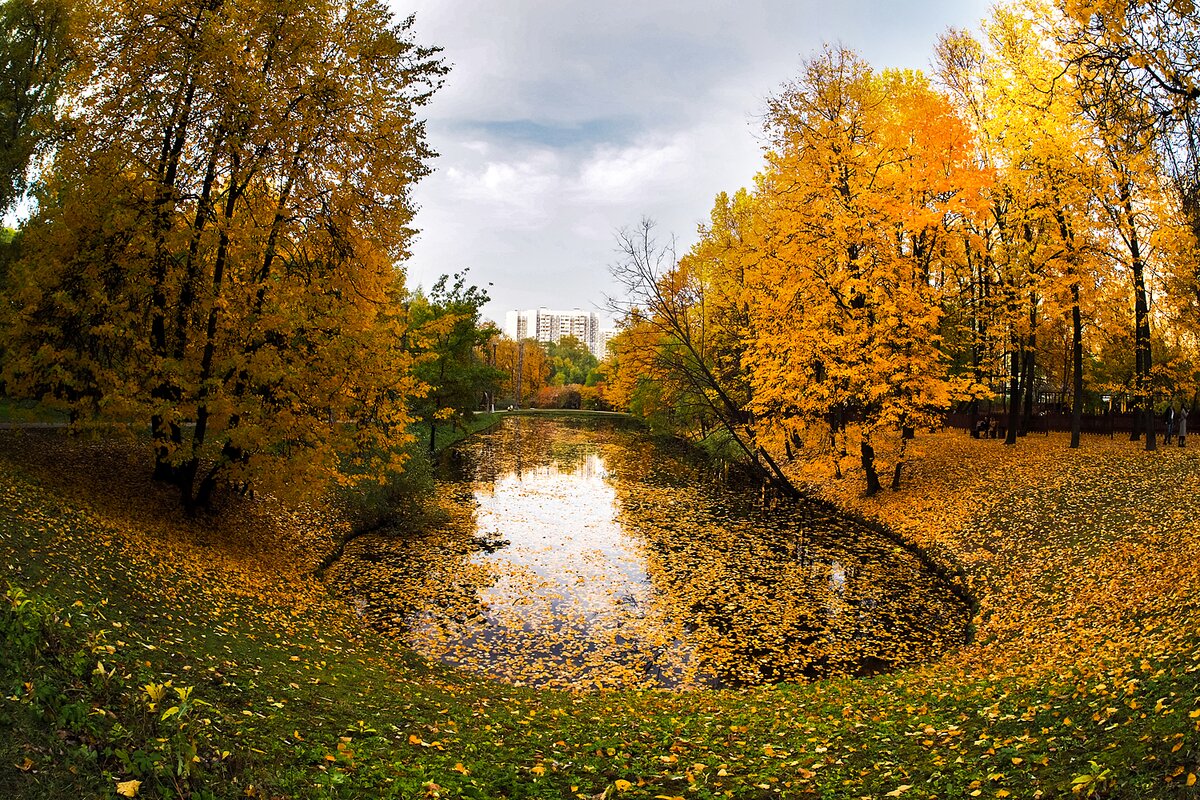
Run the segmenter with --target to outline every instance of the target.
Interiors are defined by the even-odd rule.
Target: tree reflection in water
[[[879,672],[929,659],[963,641],[969,612],[942,581],[909,552],[869,530],[807,503],[768,511],[754,508],[735,492],[707,484],[687,462],[628,426],[603,420],[514,418],[461,444],[438,494],[452,519],[444,528],[417,536],[393,531],[352,542],[334,578],[365,605],[367,617],[428,657],[511,682],[552,687],[725,687]]]

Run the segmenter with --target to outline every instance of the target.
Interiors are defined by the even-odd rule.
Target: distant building
[[[573,336],[585,345],[599,360],[604,357],[607,338],[602,338],[599,318],[597,314],[576,309],[568,311],[541,308],[528,310],[507,311],[504,331],[509,337],[517,340],[531,338],[542,343],[558,343],[564,336]]]
[[[608,344],[612,339],[616,337],[620,330],[616,328],[604,328],[599,331],[597,339],[597,358],[601,360],[607,355],[607,350]]]

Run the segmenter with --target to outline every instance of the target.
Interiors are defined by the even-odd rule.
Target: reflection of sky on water
[[[427,657],[514,682],[563,687],[689,687],[757,684],[838,674],[867,674],[921,661],[960,642],[968,612],[918,561],[893,543],[814,506],[799,504],[775,511],[751,508],[741,495],[699,481],[690,467],[639,433],[598,423],[514,419],[461,444],[453,475],[441,484],[454,498],[455,522],[417,536],[383,536],[356,540],[343,563],[346,585],[369,598],[368,615]]]
[[[481,551],[471,558],[476,564],[493,565],[499,577],[493,585],[481,591],[480,598],[494,617],[500,608],[527,609],[533,605],[549,604],[556,614],[570,613],[587,615],[625,614],[645,596],[649,581],[636,547],[618,523],[618,502],[600,454],[584,453],[575,465],[556,463],[505,474],[475,490],[478,536],[489,541],[505,541],[509,544],[492,552]]]

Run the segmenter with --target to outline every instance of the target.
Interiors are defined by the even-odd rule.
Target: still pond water
[[[512,417],[459,445],[438,488],[450,522],[420,537],[393,530],[358,539],[350,545],[336,575],[372,624],[393,633],[422,655],[512,683],[547,687],[729,687],[885,671],[929,659],[964,641],[968,609],[914,555],[877,534],[814,505],[758,510],[739,493],[704,482],[687,462],[624,423],[600,419]]]

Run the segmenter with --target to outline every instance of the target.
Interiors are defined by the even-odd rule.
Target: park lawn
[[[69,419],[69,415],[64,411],[56,409],[35,401],[15,400],[11,398],[0,396],[0,425],[19,424],[59,424],[66,423]]]
[[[285,509],[266,499],[239,504],[218,520],[189,520],[177,513],[170,495],[149,484],[143,454],[121,440],[69,440],[57,433],[6,431],[0,439],[0,561],[10,588],[0,611],[0,797],[203,797],[786,797],[877,798],[1055,797],[1200,798],[1200,448],[1146,453],[1127,442],[1087,438],[1082,451],[1067,451],[1064,437],[1031,436],[1012,448],[949,431],[921,438],[903,491],[862,499],[852,475],[838,483],[804,473],[825,498],[887,526],[960,574],[979,603],[973,642],[933,663],[888,676],[725,692],[551,692],[488,683],[423,660],[364,628],[354,612],[311,575],[341,533],[339,523],[317,509]]]

